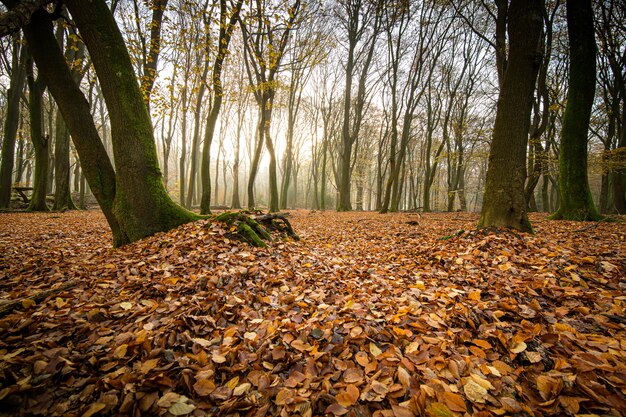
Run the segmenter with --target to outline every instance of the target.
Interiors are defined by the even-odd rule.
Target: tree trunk
[[[213,99],[205,133],[205,136],[202,153],[201,171],[202,181],[201,213],[204,214],[210,213],[211,194],[210,163],[210,149],[218,116],[220,112],[223,99],[223,91],[221,77],[223,65],[228,49],[231,37],[238,19],[243,0],[239,0],[233,7],[230,18],[227,23],[227,17],[228,13],[226,1],[220,0],[220,28],[218,42],[219,50],[214,62],[212,73]],[[238,166],[239,154],[239,143],[237,143],[237,154],[236,158]],[[239,207],[238,194],[237,196],[237,204]],[[239,142],[239,131],[237,139]],[[237,184],[238,182],[238,172],[237,174]]]
[[[70,136],[64,122],[61,114],[57,111],[55,133],[56,137],[55,144],[55,189],[53,210],[72,210],[76,208],[72,200],[70,190]]]
[[[164,12],[167,6],[168,0],[153,0],[151,5],[152,15],[150,26],[150,43],[148,55],[143,64],[143,76],[141,80],[141,89],[146,107],[150,111],[150,102],[151,94],[156,77],[156,73],[161,46],[161,31]]]
[[[543,26],[542,11],[544,6],[542,0],[512,0],[509,9],[509,21],[508,30],[510,42],[509,56],[499,97],[492,142],[490,151],[484,199],[479,227],[502,227],[531,232],[532,228],[527,214],[524,193],[524,184],[526,177],[526,152],[535,83],[542,56],[538,48]]]
[[[20,115],[20,102],[26,74],[26,50],[20,47],[20,40],[16,36],[13,40],[12,56],[13,55],[11,79],[6,99],[7,103],[4,124],[4,131],[0,164],[0,208],[5,208],[9,207],[11,195],[12,179],[14,160],[15,144]]]
[[[566,4],[570,62],[568,97],[562,124],[559,160],[559,187],[561,199],[559,209],[550,218],[555,219],[574,220],[581,221],[598,220],[602,218],[594,204],[587,179],[587,143],[591,111],[594,99],[596,70],[596,45],[591,0],[568,0]]]
[[[17,141],[17,148],[16,163],[17,165],[14,180],[14,182],[19,183],[21,182],[23,174],[25,162],[25,157],[26,149],[25,142],[20,133],[20,137]]]
[[[88,49],[98,76],[111,121],[111,132],[117,173],[116,178],[116,190],[113,208],[114,214],[129,240],[134,241],[161,231],[165,231],[184,223],[197,219],[196,215],[181,208],[172,201],[166,192],[158,165],[158,161],[151,121],[135,76],[125,43],[112,15],[103,0],[97,0],[87,3],[77,0],[68,0],[67,4]]]
[[[29,44],[29,49],[38,66],[40,75],[54,98],[70,131],[73,141],[81,159],[84,174],[90,181],[92,190],[111,228],[113,235],[114,244],[119,245],[129,241],[113,213],[113,201],[115,194],[115,174],[105,149],[100,139],[90,111],[89,105],[83,94],[74,81],[56,40],[52,32],[52,22],[47,12],[41,10],[34,13],[30,24],[24,28],[25,36]]]
[[[241,125],[238,125],[238,129],[235,135],[235,151],[232,172],[233,170],[233,186],[231,206],[234,209],[240,209],[241,205],[239,193],[239,176],[240,154],[240,144],[241,136],[240,132],[241,128]]]
[[[42,114],[42,98],[43,92],[40,79],[35,80],[33,72],[33,62],[29,59],[27,65],[27,80],[29,91],[29,100],[28,105],[30,120],[30,133],[35,155],[35,164],[33,193],[28,208],[29,211],[49,211],[46,202],[49,160],[48,156],[49,142],[49,138],[43,135]]]
[[[616,150],[620,168],[617,169],[613,178],[613,200],[615,208],[619,214],[626,214],[626,168],[623,167],[626,163],[626,97],[622,98],[624,104],[622,111],[622,126],[618,146]]]
[[[200,85],[198,90],[195,109],[194,112],[194,128],[191,148],[189,180],[185,206],[191,209],[195,195],[195,191],[197,172],[197,168],[200,134],[200,121],[202,110],[203,97],[206,90],[206,79],[208,72],[208,56],[203,67],[203,71],[199,81]],[[207,142],[205,137],[205,147]]]
[[[70,187],[70,135],[62,116],[61,112],[57,110],[55,125],[55,156],[54,160],[55,166],[55,193],[53,210],[72,210],[77,208],[71,198]],[[65,56],[68,62],[72,62],[84,59],[84,43],[75,41],[70,38],[65,51]],[[76,84],[79,85],[83,75],[81,70],[72,69],[72,75]],[[61,48],[63,47],[64,30],[57,31],[57,39]]]

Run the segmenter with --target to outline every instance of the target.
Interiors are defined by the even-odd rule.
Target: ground
[[[465,213],[411,214],[344,213],[296,211],[289,217],[301,241],[277,238],[265,249],[234,241],[221,225],[202,220],[118,249],[111,249],[111,237],[103,216],[97,211],[37,214],[0,214],[0,312],[9,300],[20,300],[16,308],[0,317],[0,415],[224,415],[457,416],[626,415],[626,223],[579,223],[547,220],[545,215],[531,215],[536,235],[474,231],[479,216]],[[36,301],[26,298],[69,282],[65,289]]]

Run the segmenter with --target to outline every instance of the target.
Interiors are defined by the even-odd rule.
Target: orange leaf
[[[345,391],[343,391],[336,396],[337,402],[341,405],[347,407],[354,405],[358,400],[360,393],[359,389],[354,385],[351,384],[346,387]]]
[[[465,402],[461,396],[455,393],[449,392],[444,392],[443,396],[443,400],[448,408],[452,411],[459,412],[467,412],[467,407]]]

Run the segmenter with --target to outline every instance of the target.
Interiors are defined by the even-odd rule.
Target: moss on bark
[[[595,66],[596,53],[595,34],[593,22],[593,13],[590,0],[567,1],[567,21],[569,42],[570,66],[568,98],[563,119],[561,146],[559,157],[559,172],[560,208],[549,218],[557,220],[593,221],[602,219],[592,199],[587,176],[587,143],[592,105],[594,100],[596,67]]]

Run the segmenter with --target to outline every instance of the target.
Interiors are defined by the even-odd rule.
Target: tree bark
[[[243,0],[238,0],[232,9],[230,18],[227,23],[227,9],[226,0],[220,0],[220,28],[218,40],[219,49],[213,65],[212,75],[213,95],[211,110],[208,117],[207,124],[202,152],[201,173],[202,180],[201,213],[206,214],[210,213],[211,193],[210,162],[210,149],[217,121],[223,100],[223,91],[221,79],[223,64],[228,52],[228,46],[238,20]],[[237,164],[238,162],[238,148],[237,150]],[[237,142],[237,149],[239,145]]]
[[[129,241],[113,213],[113,200],[115,196],[115,173],[92,118],[89,105],[82,92],[74,81],[56,40],[52,32],[52,21],[47,12],[40,10],[33,14],[31,23],[24,28],[25,36],[29,44],[29,49],[36,63],[38,63],[41,76],[55,100],[71,133],[72,138],[82,163],[83,172],[90,182],[92,190],[111,228],[115,245],[120,245]]]
[[[492,142],[490,152],[483,206],[478,227],[499,227],[510,228],[528,232],[532,232],[532,227],[528,219],[524,194],[524,184],[526,177],[526,154],[535,82],[542,57],[538,47],[543,25],[542,13],[543,7],[543,0],[511,0],[508,13],[508,30],[510,42],[509,55],[499,97]]]
[[[29,211],[49,211],[46,201],[49,161],[48,155],[49,143],[49,137],[43,135],[42,101],[42,97],[44,90],[41,85],[41,81],[39,77],[36,80],[33,73],[33,61],[29,59],[27,65],[27,81],[29,92],[29,97],[28,106],[30,121],[30,134],[33,145],[35,157],[34,183],[32,196],[28,208]]]
[[[68,210],[77,209],[71,197],[70,188],[70,135],[62,116],[61,112],[57,110],[55,126],[55,145],[54,149],[55,155],[54,161],[55,165],[55,193],[53,210]],[[84,43],[74,41],[68,38],[68,44],[66,48],[65,56],[68,62],[72,62],[76,60],[82,60],[84,57]],[[73,68],[72,75],[76,84],[79,85],[84,73],[80,70]],[[64,30],[60,29],[57,38],[61,49],[63,46]]]
[[[616,211],[620,214],[626,214],[626,168],[623,167],[626,165],[626,97],[621,97],[624,104],[622,110],[621,134],[619,139],[618,146],[615,151],[617,154],[617,159],[619,168],[617,169],[613,178],[613,200]]]
[[[156,76],[156,72],[161,48],[161,31],[164,12],[167,6],[168,0],[153,0],[151,5],[152,9],[152,16],[150,26],[150,44],[148,54],[143,65],[143,76],[141,80],[141,91],[143,95],[145,104],[149,112],[150,109],[150,99]]]
[[[5,208],[9,207],[11,195],[12,179],[14,160],[15,145],[20,115],[20,102],[26,76],[26,50],[20,47],[20,39],[16,36],[13,40],[12,54],[13,54],[12,70],[9,88],[7,92],[7,98],[6,111],[4,123],[4,131],[0,164],[0,208]]]
[[[568,96],[562,124],[559,160],[559,187],[561,199],[559,209],[550,218],[581,221],[598,220],[602,218],[594,204],[587,179],[587,144],[591,112],[595,93],[596,61],[596,45],[591,0],[568,0],[566,4],[570,63]]]

